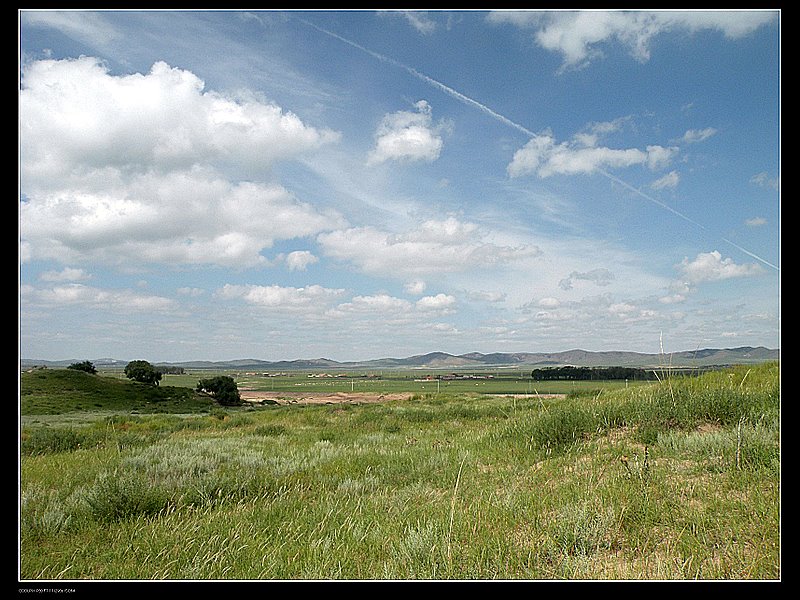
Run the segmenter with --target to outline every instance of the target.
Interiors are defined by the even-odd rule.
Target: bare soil
[[[242,400],[253,403],[261,403],[265,401],[272,401],[282,405],[293,404],[340,404],[345,403],[358,404],[382,402],[398,400],[406,400],[411,397],[411,393],[347,393],[343,392],[333,393],[293,392],[272,392],[240,390]]]
[[[258,404],[264,402],[274,402],[282,405],[295,404],[340,404],[345,403],[354,404],[375,403],[410,399],[413,394],[408,392],[402,393],[377,393],[343,392],[330,393],[322,392],[277,392],[255,391],[240,388],[240,395],[243,401]],[[496,394],[500,396],[522,398],[530,398],[535,396],[528,394]],[[536,398],[556,398],[563,397],[563,394],[536,394]]]

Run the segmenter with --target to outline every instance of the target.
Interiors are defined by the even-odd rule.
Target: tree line
[[[575,380],[579,381],[596,380],[654,380],[658,378],[654,370],[650,369],[627,367],[586,367],[565,366],[534,369],[531,373],[532,378],[539,381],[554,380]]]

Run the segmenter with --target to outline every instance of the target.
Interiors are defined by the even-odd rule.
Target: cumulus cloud
[[[758,264],[737,264],[730,258],[723,259],[719,251],[713,251],[708,253],[700,253],[693,261],[685,258],[677,267],[687,282],[693,284],[756,275],[764,271]]]
[[[309,265],[319,262],[319,258],[314,255],[309,251],[294,251],[285,256],[286,265],[290,271],[305,271]]]
[[[580,136],[570,142],[557,143],[553,135],[548,131],[533,137],[520,149],[516,151],[506,171],[512,178],[534,173],[543,178],[558,175],[588,174],[610,168],[622,168],[638,165],[645,165],[653,170],[667,165],[677,152],[678,148],[655,145],[648,145],[644,151],[636,148],[622,149],[615,149],[599,146],[586,146],[587,136]]]
[[[356,313],[361,314],[368,313],[380,315],[394,315],[410,311],[413,307],[412,303],[405,299],[397,298],[387,294],[376,294],[374,295],[363,295],[355,296],[350,302],[339,304],[336,308],[336,312],[347,313]]]
[[[653,39],[664,32],[673,31],[693,33],[705,30],[719,31],[731,39],[745,37],[763,25],[775,21],[776,11],[733,11],[501,11],[491,12],[488,17],[490,22],[510,24],[533,31],[534,42],[544,49],[559,53],[563,59],[561,71],[582,68],[601,57],[603,43],[616,42],[626,47],[633,58],[642,63],[650,60],[650,47]]]
[[[425,292],[426,287],[426,283],[422,280],[416,279],[417,280],[410,281],[405,284],[404,289],[407,293],[414,295],[420,295]]]
[[[255,266],[266,262],[260,252],[278,240],[312,235],[342,225],[342,217],[332,213],[321,213],[309,204],[302,202],[280,185],[251,182],[232,183],[211,173],[195,170],[162,175],[148,174],[138,176],[119,189],[99,190],[53,190],[22,202],[20,206],[20,236],[30,245],[29,258],[69,261],[90,260],[119,264],[167,263],[180,264],[211,264],[233,266]]]
[[[307,312],[311,310],[321,312],[344,294],[344,289],[334,289],[316,285],[297,288],[274,285],[267,286],[226,284],[216,292],[217,297],[228,300],[239,299],[253,306],[287,312]]]
[[[393,160],[409,162],[420,161],[432,162],[438,158],[443,146],[442,134],[449,128],[443,121],[434,125],[431,106],[423,99],[414,104],[415,111],[400,111],[385,115],[375,132],[375,146],[368,156],[367,163],[371,165]]]
[[[434,296],[427,296],[420,299],[416,302],[416,307],[421,310],[426,311],[448,312],[455,306],[456,300],[453,296],[441,293]]]
[[[277,160],[297,155],[339,138],[337,133],[306,126],[296,115],[252,97],[231,97],[205,89],[205,83],[193,73],[157,61],[147,74],[112,75],[100,59],[83,57],[76,59],[35,61],[25,66],[22,73],[19,101],[22,178],[24,185],[42,185],[57,177],[69,177],[76,171],[114,168],[139,171],[187,168],[199,164],[229,164],[261,170]]]
[[[503,246],[487,241],[475,225],[451,217],[444,220],[430,220],[422,223],[417,229],[400,234],[389,233],[370,226],[346,229],[323,233],[316,237],[326,256],[351,262],[366,273],[405,277],[413,277],[433,273],[456,272],[474,268],[485,268],[499,265],[539,254],[540,250],[534,246]]]
[[[667,294],[657,299],[660,303],[669,305],[682,303],[687,301],[698,285],[708,282],[759,275],[764,271],[759,264],[737,264],[730,258],[723,258],[720,252],[714,251],[706,253],[699,253],[692,261],[687,257],[680,263],[674,266],[681,276],[670,283]]]
[[[31,290],[36,300],[41,303],[54,308],[70,305],[82,305],[94,309],[130,311],[160,311],[175,308],[176,304],[174,300],[160,296],[139,294],[128,290],[111,290],[88,286],[77,283],[72,283],[39,290]]]
[[[270,179],[269,168],[275,161],[297,157],[337,138],[336,133],[307,126],[295,115],[251,96],[230,97],[204,89],[204,82],[191,72],[157,62],[147,74],[112,75],[99,59],[84,57],[77,59],[35,61],[24,66],[20,96],[20,179],[23,199],[20,206],[21,247],[25,248],[25,260],[50,259],[62,261],[97,260],[111,263],[156,262],[250,266],[264,263],[261,251],[277,240],[312,235],[344,224],[338,215],[321,213]]]

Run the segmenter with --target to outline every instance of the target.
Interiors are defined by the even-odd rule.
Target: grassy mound
[[[152,386],[110,378],[70,369],[44,369],[22,373],[20,379],[20,411],[22,415],[49,415],[87,411],[117,411],[147,413],[183,413],[206,412],[213,406],[213,400],[186,387]]]

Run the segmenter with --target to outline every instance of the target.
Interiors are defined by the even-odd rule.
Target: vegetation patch
[[[560,398],[450,394],[359,405],[292,405],[279,407],[217,406],[198,414],[120,412],[70,423],[36,422],[23,427],[21,443],[20,568],[23,579],[571,579],[778,579],[780,575],[780,401],[778,364],[770,363],[644,385]],[[116,385],[146,387],[119,380]]]

